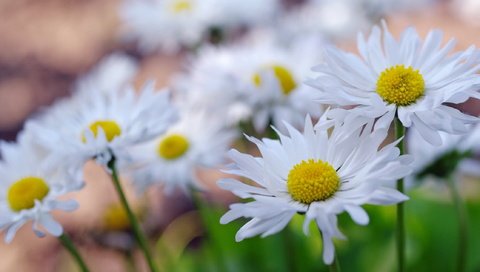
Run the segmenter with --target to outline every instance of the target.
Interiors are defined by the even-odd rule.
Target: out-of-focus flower
[[[467,174],[479,175],[480,171],[478,169],[480,166],[472,157],[478,148],[478,140],[480,137],[480,126],[475,125],[468,134],[462,135],[454,135],[442,132],[438,133],[442,139],[442,145],[438,146],[429,145],[416,131],[409,131],[407,139],[408,151],[415,159],[413,165],[416,179],[421,179],[428,176],[444,179],[458,171]]]
[[[310,73],[310,67],[316,62],[321,61],[321,49],[322,43],[310,39],[298,41],[286,48],[264,40],[258,40],[258,42],[234,46],[218,48],[206,48],[201,51],[198,58],[192,63],[190,74],[187,78],[183,78],[183,89],[187,90],[184,94],[186,100],[190,100],[192,107],[201,107],[217,111],[225,118],[227,123],[235,124],[250,117],[256,130],[263,133],[270,121],[283,130],[283,121],[286,121],[297,127],[301,127],[306,114],[318,117],[322,112],[322,108],[315,100],[317,92],[303,82]],[[313,46],[306,46],[307,42]]]
[[[113,156],[121,161],[128,160],[127,149],[136,144],[142,143],[152,139],[165,132],[177,117],[176,112],[170,101],[170,93],[166,91],[155,92],[154,84],[150,83],[144,86],[140,93],[136,93],[132,88],[124,89],[117,92],[91,92],[88,96],[84,93],[79,93],[71,98],[60,102],[35,120],[28,123],[26,129],[36,130],[38,134],[37,140],[52,151],[50,156],[63,158],[65,163],[67,163],[80,172],[85,161],[95,158],[98,164],[106,165]]]
[[[210,26],[209,18],[213,17],[212,13],[215,13],[216,7],[212,7],[209,0],[129,0],[124,3],[121,11],[121,15],[125,24],[125,38],[129,40],[136,40],[141,51],[148,53],[159,49],[168,52],[175,52],[179,50],[183,47],[194,47],[201,41]]]
[[[23,134],[19,138],[19,143],[11,143],[1,142],[0,151],[3,159],[0,163],[0,174],[1,178],[0,189],[0,229],[6,230],[5,241],[8,243],[12,241],[18,229],[29,221],[33,221],[33,230],[37,236],[41,237],[45,236],[44,231],[58,237],[63,233],[63,227],[52,216],[51,212],[55,210],[72,211],[78,207],[77,202],[72,200],[59,200],[63,195],[81,188],[81,182],[72,181],[70,176],[65,173],[65,167],[59,159],[57,165],[52,165],[44,160],[45,151],[34,143],[32,135]]]
[[[134,77],[138,70],[138,63],[131,57],[122,53],[114,53],[103,58],[91,71],[77,79],[73,91],[76,92],[84,92],[89,95],[93,92],[108,92],[117,91],[130,85]]]
[[[269,25],[275,17],[275,16],[279,14],[281,6],[279,0],[264,0],[260,1],[256,0],[215,0],[214,4],[218,7],[218,11],[213,21],[213,25],[221,29],[237,28],[241,26],[252,27],[263,25]]]
[[[231,129],[225,129],[221,121],[220,116],[213,116],[209,115],[204,112],[190,111],[187,110],[182,112],[180,120],[168,130],[165,134],[158,138],[134,149],[132,156],[140,166],[133,171],[134,183],[141,192],[149,186],[155,184],[163,184],[166,193],[170,193],[177,188],[187,191],[193,187],[201,187],[196,174],[197,168],[211,168],[220,166],[224,161],[226,152],[230,147],[232,142],[236,135]]]
[[[208,35],[211,30],[215,28],[221,31],[227,31],[232,28],[238,28],[242,26],[249,26],[269,21],[279,8],[279,0],[248,1],[232,0],[127,0],[122,7],[121,13],[125,26],[124,35],[127,40],[137,40],[140,50],[147,53],[158,50],[169,53],[176,52],[183,48],[192,48],[198,46]]]
[[[357,122],[353,123],[327,120],[321,120],[314,129],[311,120],[307,118],[303,134],[288,125],[289,136],[279,133],[280,140],[264,139],[260,141],[254,138],[249,138],[259,149],[262,157],[255,157],[232,150],[230,156],[234,163],[227,172],[252,180],[256,185],[250,185],[234,179],[225,179],[218,182],[219,186],[244,199],[253,198],[252,202],[231,205],[230,210],[220,220],[224,224],[241,217],[253,218],[238,231],[236,237],[237,241],[258,235],[267,236],[278,232],[284,228],[296,213],[305,213],[304,230],[306,234],[311,221],[315,220],[323,235],[323,258],[326,263],[332,263],[334,256],[333,238],[345,239],[337,226],[337,214],[347,211],[355,222],[362,225],[368,224],[370,218],[360,205],[367,204],[387,205],[407,200],[408,197],[389,187],[397,179],[408,175],[411,171],[409,164],[411,160],[406,156],[400,156],[395,142],[379,149],[387,134],[387,129],[379,129],[372,132],[372,123],[362,126]]]
[[[479,93],[475,85],[479,80],[479,53],[473,46],[464,51],[449,55],[455,43],[453,39],[441,48],[442,34],[439,30],[430,31],[423,43],[413,28],[406,29],[398,42],[392,36],[384,23],[383,39],[382,41],[380,27],[374,27],[367,41],[360,35],[358,41],[358,48],[362,58],[330,47],[325,55],[325,63],[314,68],[321,75],[308,83],[320,90],[320,102],[342,106],[353,107],[352,113],[373,118],[385,116],[385,125],[389,125],[396,114],[404,126],[417,130],[420,135],[431,144],[438,145],[442,142],[439,131],[455,134],[467,133],[469,125],[476,122],[477,118],[463,113],[449,105],[463,102],[472,97],[479,98]]]
[[[287,13],[280,21],[281,36],[282,35],[289,39],[300,37],[304,35],[319,34],[329,37],[342,39],[351,37],[361,30],[363,30],[372,24],[365,9],[363,7],[361,1],[349,0],[311,0]]]

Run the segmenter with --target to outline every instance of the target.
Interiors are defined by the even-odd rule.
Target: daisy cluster
[[[64,228],[52,217],[53,210],[74,211],[79,205],[73,200],[64,200],[66,194],[82,190],[85,184],[83,168],[88,161],[94,161],[116,179],[115,165],[129,179],[137,192],[141,193],[154,186],[160,186],[167,195],[179,190],[189,195],[195,190],[207,190],[198,173],[199,169],[223,169],[230,177],[219,180],[217,185],[246,201],[232,204],[220,220],[223,225],[239,218],[249,219],[236,234],[237,241],[256,236],[268,236],[282,231],[297,214],[304,215],[303,230],[307,235],[313,222],[322,234],[324,263],[331,264],[335,258],[334,239],[346,239],[338,225],[338,216],[345,212],[359,225],[368,225],[369,216],[362,205],[390,205],[407,201],[410,196],[396,182],[405,178],[419,180],[428,175],[444,178],[461,169],[473,174],[477,162],[471,158],[478,150],[478,118],[457,109],[458,104],[480,97],[480,51],[472,46],[463,51],[454,51],[455,39],[443,43],[443,33],[438,30],[431,31],[423,38],[412,28],[407,28],[398,40],[391,34],[385,21],[373,27],[368,37],[358,34],[358,54],[346,52],[333,45],[334,40],[371,24],[374,17],[381,17],[390,10],[400,8],[394,0],[376,6],[369,1],[308,1],[287,14],[280,2],[275,0],[250,1],[222,0],[128,0],[123,3],[120,13],[124,21],[124,38],[137,41],[139,53],[180,52],[186,56],[183,68],[166,88],[157,89],[153,80],[136,89],[134,82],[140,68],[136,58],[117,52],[105,58],[90,72],[80,77],[73,86],[71,94],[27,121],[16,143],[0,143],[0,228],[6,231],[5,240],[10,243],[18,229],[28,221],[33,221],[32,230],[40,237],[48,233],[54,236],[61,236]],[[301,22],[302,13],[317,12],[326,23]],[[354,23],[349,9],[354,3],[364,14]],[[222,44],[205,42],[215,34],[226,38]],[[389,138],[389,129],[395,125],[397,133],[395,139]],[[328,17],[333,8],[344,12],[334,18]]]

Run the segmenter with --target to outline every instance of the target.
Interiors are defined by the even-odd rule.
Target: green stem
[[[340,265],[337,255],[335,255],[334,259],[332,264],[329,265],[329,271],[332,272],[341,272]]]
[[[144,255],[146,259],[151,272],[159,272],[158,268],[157,268],[149,248],[147,241],[138,221],[131,208],[128,202],[121,185],[118,175],[115,163],[115,158],[112,158],[108,164],[108,168],[111,170],[113,183],[116,190],[119,196],[122,205],[127,213],[133,232],[138,244]]]
[[[86,264],[83,260],[80,254],[75,246],[73,242],[66,233],[64,233],[59,237],[58,238],[59,240],[64,247],[68,250],[71,255],[75,260],[80,268],[81,272],[88,272],[89,270]]]
[[[403,202],[397,204],[397,232],[396,236],[397,244],[397,249],[398,271],[401,272],[405,272],[405,207]],[[400,139],[401,137],[405,136],[405,129],[403,125],[399,119],[395,117],[395,133],[396,139]],[[400,178],[397,182],[397,190],[402,193],[404,193],[404,180]],[[399,142],[398,146],[401,155],[405,153],[404,146],[404,141],[403,139]]]
[[[468,232],[467,213],[465,205],[463,205],[458,189],[452,175],[446,178],[454,204],[456,210],[459,227],[458,232],[458,248],[457,263],[457,267],[456,271],[461,272],[466,271],[467,243],[468,239]]]
[[[215,255],[214,257],[216,260],[217,264],[220,268],[220,271],[231,271],[225,262],[223,251],[221,247],[216,238],[214,233],[208,229],[208,222],[214,221],[208,218],[212,215],[208,214],[209,210],[206,206],[205,202],[201,196],[201,192],[197,192],[195,188],[191,188],[192,201],[196,209],[198,210],[203,226],[206,230],[207,236],[211,237],[211,245]]]
[[[295,239],[293,231],[291,230],[289,225],[288,224],[282,232],[282,238],[284,246],[285,256],[286,267],[288,268],[288,271],[297,271],[296,266],[295,257],[296,257],[294,252],[291,252],[291,250],[295,250]]]

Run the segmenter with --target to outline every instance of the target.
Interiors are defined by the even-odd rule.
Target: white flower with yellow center
[[[307,118],[303,134],[287,125],[290,137],[279,133],[280,140],[258,139],[249,138],[258,148],[262,157],[256,157],[233,150],[229,153],[233,163],[230,169],[225,172],[253,180],[254,186],[234,179],[219,180],[218,185],[244,199],[251,198],[253,202],[232,204],[229,211],[221,218],[221,223],[225,224],[240,217],[253,218],[238,231],[236,241],[259,235],[263,237],[281,231],[296,213],[305,213],[304,230],[306,234],[312,219],[316,222],[323,235],[323,258],[326,263],[332,263],[334,256],[333,238],[345,239],[337,226],[337,215],[346,211],[357,224],[368,225],[369,217],[360,205],[367,204],[389,205],[407,200],[408,197],[389,187],[392,182],[409,174],[411,170],[409,164],[411,160],[404,156],[399,156],[399,151],[393,143],[379,149],[387,134],[387,130],[381,129],[368,133],[372,128],[372,124],[368,124],[364,129],[357,123],[346,123],[321,120],[314,129],[311,120]]]
[[[176,119],[176,112],[170,101],[170,93],[166,91],[155,91],[153,83],[146,85],[138,94],[132,89],[124,89],[120,91],[102,92],[92,92],[88,95],[80,93],[67,100],[61,101],[37,120],[28,123],[26,128],[36,130],[38,134],[37,140],[52,151],[52,156],[64,158],[65,162],[77,168],[87,160],[94,158],[99,164],[106,165],[113,156],[121,161],[129,159],[127,149],[133,146],[150,140],[165,132]]]
[[[211,25],[211,21],[215,16],[211,14],[217,11],[212,7],[211,0],[127,0],[122,7],[121,14],[125,26],[124,35],[127,40],[136,40],[141,51],[148,53],[159,49],[168,52],[175,52],[185,47],[189,48],[195,46],[200,43]]]
[[[233,117],[232,123],[251,117],[255,128],[260,133],[268,127],[270,120],[277,126],[283,128],[283,121],[289,122],[296,127],[302,127],[305,115],[319,116],[323,109],[315,100],[317,93],[313,88],[302,83],[309,74],[311,65],[321,60],[318,49],[321,45],[311,39],[307,40],[300,40],[288,47],[281,47],[272,42],[261,41],[217,49],[207,48],[201,51],[198,58],[193,64],[189,80],[191,89],[185,94],[198,104],[211,105],[207,107],[221,111],[226,118]],[[313,42],[318,46],[310,46]],[[214,103],[220,101],[223,103]]]
[[[387,116],[388,124],[396,114],[404,126],[417,130],[422,137],[431,144],[440,145],[441,141],[438,131],[456,134],[467,133],[469,124],[476,122],[477,118],[464,114],[450,105],[466,101],[470,97],[480,97],[476,85],[479,81],[479,53],[473,46],[462,52],[451,54],[455,41],[450,39],[442,48],[442,32],[435,30],[430,32],[423,42],[413,28],[407,28],[398,42],[394,39],[384,24],[383,41],[380,28],[374,27],[367,41],[359,34],[358,47],[361,57],[332,48],[328,49],[325,55],[325,63],[314,68],[320,75],[317,79],[310,81],[310,85],[320,89],[320,102],[339,106],[354,107],[351,112],[372,118]]]
[[[18,229],[29,221],[33,221],[32,229],[38,237],[42,237],[45,235],[44,231],[58,237],[63,233],[63,227],[52,216],[53,210],[71,211],[75,210],[78,206],[77,202],[70,200],[59,200],[59,198],[70,192],[80,189],[80,183],[71,181],[69,176],[65,175],[62,167],[53,167],[44,160],[43,154],[38,147],[33,145],[30,141],[34,139],[34,134],[33,137],[23,137],[18,144],[7,143],[3,142],[0,145],[0,150],[3,161],[0,161],[0,229],[5,230],[5,240],[8,244],[12,241]]]
[[[187,191],[193,187],[202,187],[196,173],[199,168],[212,168],[220,166],[224,161],[226,152],[230,147],[236,135],[232,130],[225,129],[217,116],[213,116],[200,112],[184,111],[180,120],[168,130],[165,134],[150,142],[134,150],[133,158],[141,165],[134,173],[134,183],[141,192],[153,184],[163,184],[167,194],[177,188]]]

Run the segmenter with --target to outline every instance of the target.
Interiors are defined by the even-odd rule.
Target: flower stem
[[[69,252],[75,260],[80,268],[81,272],[88,272],[89,270],[86,264],[83,260],[81,256],[70,237],[65,233],[64,233],[58,238],[61,243]]]
[[[131,208],[127,200],[121,185],[118,175],[115,163],[115,158],[112,158],[108,164],[108,168],[111,170],[113,183],[116,190],[119,196],[122,205],[127,213],[127,215],[131,224],[133,232],[138,244],[144,255],[146,259],[151,272],[157,272],[159,271],[154,261],[148,245],[147,241],[138,221]]]
[[[397,246],[397,250],[398,272],[405,272],[405,210],[404,203],[402,202],[397,204],[397,232],[396,236]],[[395,133],[396,139],[400,139],[401,137],[405,136],[405,129],[403,125],[399,119],[395,117]],[[402,193],[404,193],[404,180],[400,178],[397,182],[397,190]],[[398,147],[401,155],[405,153],[404,146],[404,138],[399,142]]]
[[[457,187],[452,175],[446,178],[454,204],[456,210],[459,227],[458,232],[458,248],[457,263],[457,267],[456,271],[461,272],[466,271],[467,243],[468,239],[468,234],[467,213],[465,205],[464,206]]]
[[[332,272],[341,272],[340,265],[337,255],[335,255],[334,259],[332,264],[329,265],[329,271]]]
[[[215,258],[220,271],[230,271],[229,266],[225,263],[223,251],[220,244],[217,242],[218,237],[214,237],[216,234],[212,232],[208,226],[208,222],[212,222],[213,221],[210,217],[209,211],[207,205],[201,195],[201,192],[197,191],[192,186],[191,191],[192,202],[196,209],[200,215],[201,222],[206,231],[207,236],[209,236],[211,243],[212,249],[214,252]]]

